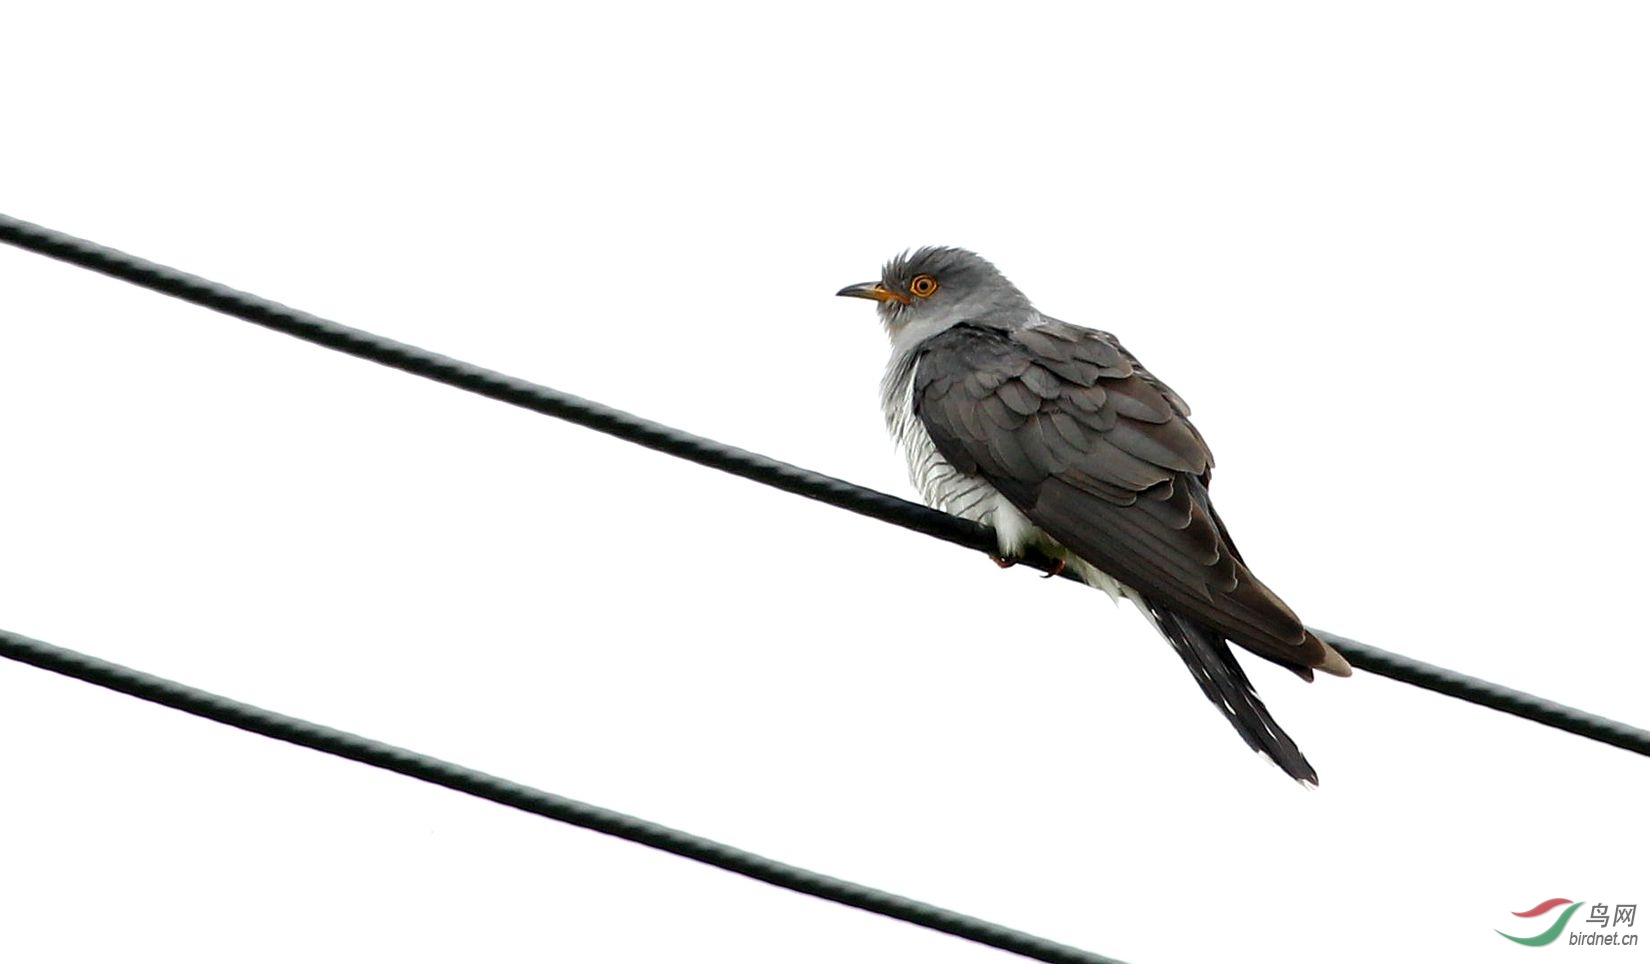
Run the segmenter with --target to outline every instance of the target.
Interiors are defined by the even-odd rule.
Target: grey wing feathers
[[[981,325],[958,325],[925,342],[914,372],[912,406],[941,455],[961,472],[986,479],[1052,539],[1140,594],[1155,621],[1204,691],[1253,749],[1267,754],[1293,778],[1316,784],[1317,774],[1260,701],[1225,641],[1234,642],[1311,680],[1313,667],[1345,674],[1346,661],[1305,628],[1287,606],[1248,571],[1209,500],[1207,485],[1214,462],[1182,399],[1148,372],[1110,335],[1050,320],[1037,326],[1010,330]]]
[[[913,407],[941,454],[961,471],[986,478],[1040,528],[1071,551],[1158,604],[1204,624],[1263,657],[1296,670],[1309,680],[1313,666],[1339,672],[1342,663],[1243,563],[1208,500],[1207,481],[1214,461],[1205,442],[1188,420],[1186,403],[1148,372],[1108,334],[1052,321],[1017,331],[961,324],[928,340],[916,365]]]

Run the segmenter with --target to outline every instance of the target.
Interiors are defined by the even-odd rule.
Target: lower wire
[[[828,900],[1051,964],[1122,964],[1113,959],[946,909],[787,864],[653,822],[530,787],[406,749],[244,703],[226,697],[5,630],[0,630],[0,656],[266,737],[384,769],[547,818],[638,843],[792,891]]]

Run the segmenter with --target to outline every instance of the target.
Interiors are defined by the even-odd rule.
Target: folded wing
[[[1202,622],[1262,657],[1301,671],[1335,665],[1337,659],[1244,564],[1210,504],[1207,486],[1214,458],[1189,419],[1185,402],[1150,374],[1108,334],[1052,321],[1034,327],[1014,330],[958,325],[928,341],[916,366],[913,396],[915,411],[943,456],[960,470],[985,477],[1036,524],[1071,551],[1161,605]]]

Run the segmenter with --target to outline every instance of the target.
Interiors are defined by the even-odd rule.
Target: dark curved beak
[[[908,303],[907,299],[903,298],[898,294],[883,286],[881,282],[866,282],[846,287],[838,291],[837,296],[862,298],[879,301],[897,300],[903,303]]]

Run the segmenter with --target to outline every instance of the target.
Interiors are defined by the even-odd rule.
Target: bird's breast
[[[1085,560],[1076,557],[1048,535],[984,478],[962,472],[943,457],[915,411],[912,395],[917,352],[894,354],[884,375],[882,389],[885,420],[890,433],[905,456],[911,481],[926,503],[936,509],[994,528],[1001,556],[1018,557],[1031,545],[1074,566],[1087,584],[1103,590],[1114,599],[1129,598],[1139,605],[1144,605],[1138,594]]]
[[[964,474],[943,457],[915,411],[912,396],[917,354],[913,352],[892,357],[883,381],[883,409],[889,432],[905,456],[911,481],[928,505],[959,517],[997,528],[1005,552],[1017,551],[1037,535],[1035,527],[988,482],[979,476]]]

